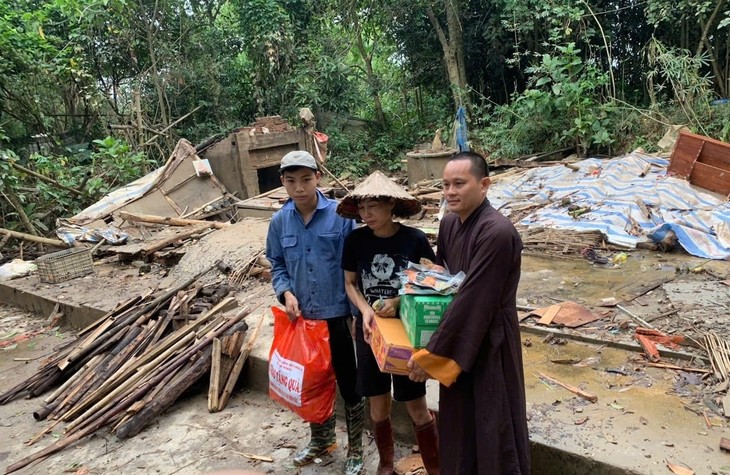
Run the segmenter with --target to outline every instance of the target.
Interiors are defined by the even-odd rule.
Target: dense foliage
[[[726,0],[484,0],[184,0],[6,0],[0,4],[0,208],[5,226],[40,233],[54,226],[54,217],[68,214],[162,162],[180,136],[195,142],[247,123],[258,115],[280,114],[295,122],[299,107],[311,107],[318,119],[318,126],[330,135],[331,167],[338,173],[364,174],[374,168],[399,170],[403,151],[431,139],[436,129],[450,130],[457,105],[467,107],[472,145],[498,158],[558,150],[587,154],[618,154],[640,145],[650,150],[669,124],[685,124],[695,131],[730,141],[730,107],[719,100],[730,95],[730,3]],[[11,164],[34,170],[79,193],[34,178]],[[170,128],[156,140],[152,134]]]

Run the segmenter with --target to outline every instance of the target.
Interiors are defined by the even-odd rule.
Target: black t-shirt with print
[[[393,236],[385,238],[377,237],[369,227],[365,226],[354,230],[345,240],[343,251],[342,267],[345,271],[356,272],[358,285],[360,290],[371,305],[381,297],[385,299],[396,297],[400,286],[398,273],[407,267],[408,261],[418,263],[422,257],[435,261],[435,255],[424,233],[418,229],[400,224],[398,230]]]

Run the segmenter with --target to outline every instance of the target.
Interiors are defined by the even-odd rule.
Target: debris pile
[[[187,389],[209,372],[212,367],[209,411],[214,412],[224,408],[253,345],[258,329],[244,342],[248,327],[244,319],[251,311],[246,308],[230,314],[237,305],[235,298],[229,296],[229,286],[220,283],[204,285],[198,282],[202,274],[156,296],[150,293],[130,299],[81,332],[78,338],[46,358],[33,376],[0,396],[0,405],[23,395],[34,397],[57,387],[44,401],[44,405],[33,414],[36,420],[51,419],[51,423],[27,443],[31,445],[53,430],[60,422],[66,422],[64,436],[44,449],[8,467],[6,473],[13,472],[37,460],[42,459],[107,425],[121,439],[134,436],[166,409]]]

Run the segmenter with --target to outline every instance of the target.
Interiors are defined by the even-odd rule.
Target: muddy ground
[[[690,373],[643,367],[640,353],[611,350],[611,342],[632,342],[634,320],[614,308],[595,307],[603,298],[630,299],[625,308],[666,332],[684,334],[696,339],[709,330],[729,336],[730,287],[724,281],[730,280],[730,263],[699,259],[684,254],[635,251],[619,266],[598,266],[582,259],[525,256],[518,298],[521,306],[540,307],[571,299],[604,313],[601,319],[580,329],[560,331],[591,336],[605,344],[588,345],[571,340],[543,343],[540,335],[523,332],[523,343],[529,340],[533,345],[523,347],[532,439],[608,463],[621,451],[622,465],[638,473],[666,473],[665,457],[677,457],[700,473],[730,473],[730,454],[725,462],[717,446],[718,435],[728,437],[728,419],[709,403],[714,395],[709,377]],[[321,464],[298,471],[288,460],[309,438],[306,425],[268,400],[264,391],[241,389],[222,413],[207,413],[203,386],[176,403],[172,409],[137,437],[121,443],[106,430],[18,473],[127,473],[196,474],[224,468],[252,468],[271,473],[339,473],[345,445],[344,423],[338,422],[340,447],[333,457],[324,457]],[[0,342],[15,333],[44,329],[37,336],[0,351],[0,392],[31,375],[39,358],[74,334],[69,328],[46,328],[45,315],[29,314],[4,305],[0,309]],[[40,290],[82,302],[94,301],[96,295],[110,306],[118,294],[109,286],[129,284],[126,290],[153,288],[166,278],[180,279],[182,275],[155,266],[141,278],[136,267],[127,264],[120,270],[102,266],[96,273],[109,279],[81,279]],[[18,400],[0,408],[0,466],[4,467],[41,448],[60,435],[59,429],[31,448],[22,444],[45,426],[30,417],[41,400]],[[206,251],[193,251],[181,264],[197,268],[203,256],[222,254],[231,243],[240,243],[237,263],[247,260],[262,243],[265,226],[256,225],[243,234],[212,233]],[[557,376],[600,394],[599,404],[590,405],[540,380],[536,374],[547,369]],[[274,302],[269,283],[250,279],[239,292],[239,301],[250,295],[262,310]],[[637,297],[633,294],[640,283],[668,281]],[[375,472],[374,444],[369,441],[367,455],[369,473]],[[668,362],[708,368],[706,362],[699,359]],[[580,360],[579,364],[555,364],[557,359]],[[271,457],[273,462],[257,461],[249,455]],[[410,445],[399,446],[400,455],[410,454]],[[680,350],[702,356],[703,352],[687,347]],[[264,347],[271,328],[260,337]],[[256,351],[265,358],[266,347]],[[655,407],[659,403],[675,409]]]

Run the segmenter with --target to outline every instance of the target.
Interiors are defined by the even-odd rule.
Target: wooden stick
[[[273,458],[270,457],[247,453],[237,452],[234,451],[234,453],[238,454],[247,458],[254,460],[266,462],[274,462]]]
[[[142,144],[141,147],[144,147],[151,144],[155,141],[168,130],[194,113],[203,106],[199,106],[194,109],[176,120],[160,131],[155,135],[151,138]]]
[[[96,355],[86,363],[80,370],[76,372],[62,385],[49,395],[44,401],[47,404],[51,402],[57,398],[67,390],[71,385],[76,383],[83,374],[91,367],[98,363],[102,356],[103,355]]]
[[[121,219],[132,222],[139,222],[159,224],[174,226],[206,225],[221,229],[231,225],[227,222],[208,221],[202,220],[160,216],[134,213],[124,211],[120,211],[118,214]]]
[[[655,329],[655,327],[646,321],[630,312],[630,311],[620,305],[616,305],[616,308],[620,310],[632,318],[637,322],[646,328]]]
[[[81,330],[78,334],[79,338],[91,332],[108,318],[117,315],[121,314],[129,310],[148,297],[153,293],[153,290],[149,290],[146,294],[133,297],[126,301],[117,305],[114,309]]]
[[[8,161],[9,164],[18,170],[25,173],[35,177],[41,180],[54,185],[55,186],[70,192],[78,196],[82,196],[83,192],[80,191],[62,184],[57,181],[31,170],[11,161]]]
[[[88,347],[92,348],[101,343],[103,339],[110,338],[120,331],[126,329],[127,325],[135,320],[140,316],[148,312],[169,299],[180,290],[186,288],[215,266],[213,264],[193,277],[187,280],[181,284],[166,291],[161,294],[152,301],[128,314],[125,314],[125,318],[119,320],[115,317],[110,317],[110,320],[115,320],[115,325],[104,337],[97,340]],[[74,357],[69,356],[65,361],[62,368],[79,356],[83,352],[74,352]],[[101,333],[95,330],[91,333],[97,335]]]
[[[67,430],[71,429],[85,418],[98,411],[111,400],[129,389],[144,378],[151,370],[160,365],[173,353],[190,343],[194,338],[194,334],[190,333],[175,345],[147,365],[141,368],[134,374],[119,385],[109,393],[104,392],[113,384],[117,383],[121,378],[110,378],[105,383],[86,399],[77,405],[70,411],[62,416],[62,420],[69,420],[74,419],[74,422],[70,424]],[[105,396],[87,410],[87,407],[102,396]],[[83,414],[78,415],[82,410],[86,410]]]
[[[199,213],[204,210],[208,207],[218,202],[226,199],[226,196],[220,196],[215,198],[193,210],[185,213],[181,215],[181,218],[188,218]]]
[[[700,368],[683,367],[676,365],[661,363],[656,363],[643,361],[642,363],[646,366],[661,368],[676,370],[691,372],[695,372],[699,373],[708,374],[712,372],[712,371],[706,369]]]
[[[110,404],[98,404],[77,419],[66,428],[66,432],[74,430],[82,430],[91,424],[103,414],[106,407],[124,406],[124,410],[147,393],[153,387],[186,364],[199,353],[207,348],[207,361],[201,371],[206,372],[210,364],[210,347],[214,338],[217,338],[242,320],[248,314],[240,311],[236,316],[230,317],[217,329],[209,334],[191,348],[187,349],[181,354],[162,365],[154,365],[149,373],[151,377],[131,392],[119,392],[113,401],[109,397]],[[190,381],[190,377],[180,378],[191,384],[195,381]],[[123,437],[128,432],[125,430],[121,436],[118,432],[117,437]],[[130,426],[129,431],[139,426],[135,425]],[[202,369],[196,366],[196,371]],[[161,406],[155,404],[155,409]],[[94,411],[98,406],[99,412]]]
[[[258,324],[252,333],[247,343],[243,346],[238,358],[230,374],[229,375],[222,393],[219,400],[217,411],[223,410],[226,406],[245,363],[253,348],[264,319],[264,314],[262,314]]]
[[[105,382],[135,353],[145,346],[145,339],[151,334],[152,326],[148,325],[143,328],[136,326],[132,326],[125,336],[105,357],[103,361],[92,373],[92,379],[78,396],[70,402],[72,405],[86,395],[91,394]]]
[[[208,395],[208,412],[216,412],[219,404],[219,392],[221,373],[221,360],[222,356],[221,343],[220,339],[217,338],[213,340],[210,380]]]
[[[213,315],[217,313],[236,298],[230,297],[220,302],[214,307],[194,321],[172,333],[152,348],[150,348],[136,360],[130,362],[118,371],[116,375],[108,380],[100,387],[99,391],[107,389],[110,386],[123,381],[145,365],[150,365],[152,360],[158,361],[157,357],[162,353],[167,357],[181,347],[181,339],[196,338],[195,330],[209,320]],[[249,312],[246,308],[240,312]]]
[[[316,139],[313,135],[311,137],[314,143],[315,151],[318,152],[315,157],[317,163],[322,170],[327,174],[343,189],[349,193],[347,186],[342,183],[324,164],[323,160],[319,157],[319,150],[318,145]]]
[[[1,194],[3,195],[15,210],[21,221],[28,232],[33,235],[37,236],[39,235],[35,227],[26,213],[22,205],[16,195],[10,190],[5,190],[7,191]],[[41,252],[45,252],[41,244]]]
[[[209,348],[202,353],[191,367],[180,375],[178,384],[170,384],[161,391],[159,395],[126,423],[119,427],[116,434],[119,439],[123,439],[135,436],[153,419],[174,403],[177,398],[209,369],[211,361],[212,348]]]
[[[33,445],[54,429],[56,425],[60,423],[60,421],[55,421],[54,423],[48,424],[46,428],[45,428],[30,439],[25,442],[27,446]]]
[[[575,394],[580,397],[589,401],[593,403],[597,402],[598,398],[597,396],[591,393],[584,391],[579,388],[563,382],[539,372],[538,373],[539,377],[547,381],[560,386]]]
[[[37,243],[44,244],[60,248],[65,248],[69,247],[66,243],[60,240],[51,239],[37,236],[30,234],[14,231],[9,230],[4,228],[0,228],[0,233],[4,233],[6,235],[14,238]]]
[[[65,430],[70,431],[87,419],[94,418],[94,414],[98,412],[111,401],[117,399],[150,375],[164,373],[171,366],[178,367],[199,351],[211,343],[213,338],[216,338],[247,315],[249,310],[245,309],[222,322],[220,326],[203,337],[200,342],[189,349],[185,349],[182,354],[168,360],[166,359],[178,349],[186,345],[195,337],[195,333],[189,332],[172,347],[152,361],[141,367],[129,379],[125,379],[130,369],[122,375],[117,377],[108,379],[97,391],[98,394],[94,394],[82,404],[77,405],[73,410],[64,415],[64,420],[69,420],[75,417],[78,413],[103,394],[102,391],[122,380],[122,384],[108,394],[100,401],[95,404],[84,413],[76,418]]]
[[[144,255],[150,255],[159,250],[177,241],[185,239],[211,228],[215,227],[213,222],[206,224],[206,225],[190,229],[155,243],[142,251]]]

